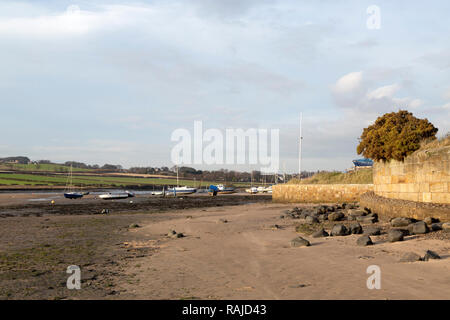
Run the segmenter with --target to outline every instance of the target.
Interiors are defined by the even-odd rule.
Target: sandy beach
[[[450,236],[442,231],[405,237],[405,241],[388,243],[385,235],[371,236],[374,246],[362,247],[356,245],[357,236],[316,238],[296,232],[295,226],[300,221],[293,219],[280,219],[282,212],[294,206],[263,201],[236,205],[226,205],[227,198],[217,197],[214,201],[226,201],[218,206],[209,204],[195,208],[166,208],[162,211],[129,211],[122,209],[107,215],[82,214],[66,215],[42,212],[40,216],[14,216],[1,219],[0,248],[0,297],[4,299],[278,299],[448,299],[450,295]],[[80,266],[82,274],[82,290],[70,290],[66,288],[66,267],[73,264]],[[410,263],[398,262],[405,252],[414,252],[423,256],[427,250],[432,250],[441,256],[440,260],[421,261]],[[368,290],[366,283],[370,275],[365,272],[369,265],[378,265],[381,271],[381,289]],[[291,247],[290,241],[300,235],[312,242],[310,247]],[[183,234],[180,238],[167,235],[170,229]],[[389,223],[382,221],[376,225],[384,226]],[[297,205],[302,208],[313,205]]]
[[[450,295],[450,242],[446,240],[436,240],[423,237],[411,237],[402,242],[389,243],[380,236],[372,236],[375,245],[370,247],[356,247],[357,235],[316,239],[307,236],[312,245],[304,248],[292,248],[289,241],[297,236],[291,221],[281,220],[279,216],[281,211],[292,206],[272,204],[255,204],[230,208],[212,209],[189,212],[190,218],[183,217],[146,225],[134,232],[149,238],[165,234],[170,229],[185,233],[185,239],[162,239],[148,244],[158,249],[155,254],[131,263],[127,270],[127,275],[133,275],[135,283],[122,285],[133,298],[157,299],[187,299],[191,298],[208,299],[448,299]],[[424,262],[404,263],[398,262],[403,253],[411,251],[423,254],[429,248],[439,253],[443,259]],[[366,285],[367,277],[366,270],[369,265],[379,265],[382,275],[382,285],[380,290],[369,290]],[[145,242],[135,244],[146,246]],[[227,224],[220,221],[226,218]],[[273,228],[276,223],[280,228]]]

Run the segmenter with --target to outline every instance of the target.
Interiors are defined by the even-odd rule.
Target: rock
[[[348,212],[346,213],[353,215],[353,216],[357,216],[361,217],[362,216],[366,216],[367,214],[367,212],[362,210],[354,209],[350,209],[346,211]]]
[[[373,226],[369,227],[364,227],[363,232],[366,235],[373,236],[380,235],[381,233],[381,229],[380,227],[376,227]]]
[[[391,226],[396,227],[405,227],[413,223],[412,219],[403,217],[397,217],[399,218],[395,218],[390,221],[391,225]]]
[[[450,232],[450,223],[443,223],[442,226],[442,230],[447,231],[445,232]]]
[[[219,222],[224,223],[228,223],[228,220],[226,219],[221,218],[220,220],[219,218]]]
[[[377,222],[377,218],[372,216],[373,217],[360,216],[362,217],[356,217],[356,220],[359,222],[366,224],[372,224]]]
[[[439,231],[443,229],[442,227],[443,223],[433,223],[431,226],[431,230],[434,231]]]
[[[370,213],[366,215],[365,218],[367,219],[374,218],[374,222],[378,222],[378,214],[376,213]]]
[[[410,230],[410,233],[413,234],[424,234],[429,232],[429,229],[427,225],[424,221],[419,221],[417,222],[412,224],[412,230]]]
[[[364,207],[364,211],[368,213],[369,214],[372,212],[370,208]]]
[[[311,245],[309,241],[301,237],[298,237],[291,240],[291,246],[294,247],[310,246]]]
[[[284,215],[280,215],[279,217],[280,219],[284,219],[286,217]]]
[[[347,216],[347,220],[350,221],[356,221],[356,219],[357,217],[351,214]]]
[[[329,235],[323,228],[317,231],[312,234],[312,237],[316,238],[323,237],[328,237]]]
[[[366,235],[363,235],[357,239],[357,245],[360,246],[364,246],[373,245],[373,243],[370,237]]]
[[[323,221],[328,220],[328,215],[326,214],[321,214],[318,216],[318,219],[319,221]]]
[[[362,234],[363,232],[363,230],[360,224],[358,223],[354,223],[352,224],[351,224],[349,228],[351,230],[349,230],[351,234]]]
[[[177,238],[181,238],[184,237],[184,234],[182,233],[178,233],[174,236]]]
[[[305,220],[306,223],[310,224],[319,223],[319,220],[315,217],[311,216],[307,216]]]
[[[394,229],[390,229],[388,233],[388,241],[391,242],[403,241],[404,236],[402,231]]]
[[[428,225],[432,225],[434,223],[438,223],[439,221],[439,219],[436,219],[432,217],[426,217],[423,221]]]
[[[399,261],[400,262],[412,262],[421,261],[422,259],[419,255],[413,252],[407,252],[409,253],[405,253]]]
[[[403,236],[409,236],[410,234],[409,230],[408,229],[396,228],[391,230],[396,230],[402,232],[403,234]]]
[[[341,212],[335,212],[328,215],[328,220],[331,221],[339,221],[343,219],[344,218],[344,214]]]
[[[331,233],[332,236],[344,236],[349,235],[349,231],[344,225],[340,224],[337,224],[333,226]]]
[[[141,226],[136,223],[133,223],[129,225],[129,228],[138,228]]]
[[[177,234],[178,233],[174,230],[169,230],[168,234],[167,235],[171,237]]]
[[[109,213],[109,209],[102,209],[101,214],[108,214]]]
[[[441,257],[436,253],[430,250],[427,250],[427,251],[423,259],[423,261],[428,261],[430,259],[441,259]]]
[[[300,219],[305,219],[309,216],[307,212],[302,212],[299,216]]]

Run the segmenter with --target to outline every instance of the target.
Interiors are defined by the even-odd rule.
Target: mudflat
[[[0,296],[5,299],[140,299],[448,299],[450,295],[450,241],[447,234],[433,233],[405,237],[404,241],[390,243],[385,235],[371,236],[374,246],[363,247],[355,245],[359,235],[319,238],[297,233],[295,227],[297,220],[279,218],[283,211],[294,206],[263,201],[230,206],[173,209],[150,213],[126,210],[106,215],[67,215],[45,214],[39,217],[34,216],[22,217],[16,216],[0,219]],[[77,290],[66,289],[66,267],[77,264],[81,269],[82,288]],[[440,255],[441,259],[415,262],[400,262],[401,256],[410,251],[423,256],[430,249]],[[367,289],[367,268],[372,265],[379,266],[381,271],[381,289]],[[309,240],[311,247],[291,247],[291,240],[299,235]],[[381,221],[378,225],[386,225],[387,221]]]

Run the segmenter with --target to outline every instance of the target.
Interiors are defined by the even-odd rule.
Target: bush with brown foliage
[[[392,159],[401,161],[407,156],[420,148],[421,142],[425,140],[436,139],[437,128],[426,119],[419,119],[413,116],[413,114],[405,110],[385,114],[377,119],[374,124],[364,129],[357,149],[357,154],[362,154],[366,157],[378,161],[388,161]]]

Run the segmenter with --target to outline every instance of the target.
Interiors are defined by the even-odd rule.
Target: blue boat
[[[80,192],[65,192],[64,195],[65,198],[71,199],[75,199],[82,198],[84,194]]]
[[[357,167],[372,167],[373,165],[373,161],[371,159],[363,158],[365,159],[360,159],[354,160],[352,161],[356,168]]]
[[[64,197],[70,199],[77,199],[82,198],[85,194],[89,194],[88,193],[73,191],[74,187],[73,186],[72,179],[73,181],[72,172],[73,170],[71,165],[67,180],[66,186],[64,194]]]

